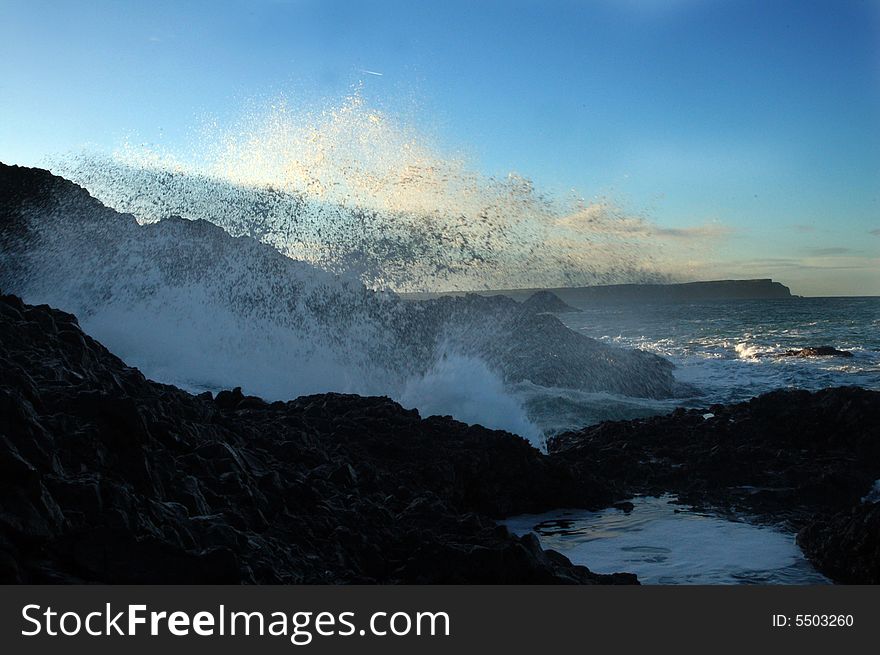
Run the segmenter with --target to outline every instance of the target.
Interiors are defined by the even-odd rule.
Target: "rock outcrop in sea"
[[[812,347],[807,347],[797,350],[788,350],[778,355],[780,357],[796,357],[800,358],[817,357],[838,357],[849,358],[853,357],[853,353],[846,350],[841,350],[831,346],[816,346]]]

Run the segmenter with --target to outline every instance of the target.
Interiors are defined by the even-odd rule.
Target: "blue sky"
[[[55,2],[0,0],[0,161],[37,165],[47,156],[91,145],[110,149],[129,134],[170,145],[185,140],[202,115],[233,116],[250,99],[281,93],[325,99],[342,98],[360,79],[369,100],[407,114],[447,148],[467,151],[485,173],[502,175],[513,169],[552,193],[574,188],[586,196],[602,195],[657,223],[673,241],[693,240],[694,273],[710,277],[774,277],[804,294],[880,294],[880,2],[621,0],[570,2],[306,2],[302,1],[128,2]],[[688,229],[710,224],[717,230]]]

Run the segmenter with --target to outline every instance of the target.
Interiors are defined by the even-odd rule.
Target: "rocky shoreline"
[[[589,476],[579,478],[516,436],[437,417],[425,419],[387,399],[328,394],[269,404],[236,390],[198,396],[147,380],[81,331],[74,316],[43,306],[28,306],[12,295],[0,297],[0,581],[15,583],[634,583],[634,575],[596,575],[552,551],[543,551],[535,537],[517,538],[491,520],[505,515],[548,510],[561,505],[600,506],[609,501],[608,492]]]
[[[28,306],[15,296],[1,296],[0,309],[0,581],[14,583],[636,583],[631,574],[598,575],[541,546],[533,536],[515,537],[494,519],[564,507],[601,508],[637,494],[675,493],[686,504],[798,529],[799,544],[818,569],[838,582],[880,583],[880,505],[862,501],[880,475],[880,393],[856,388],[829,389],[821,392],[779,391],[736,405],[677,411],[665,417],[605,423],[555,437],[546,456],[515,435],[438,417],[422,418],[388,399],[326,393],[273,404],[235,390],[197,396],[148,380],[81,331],[74,316],[43,306]]]

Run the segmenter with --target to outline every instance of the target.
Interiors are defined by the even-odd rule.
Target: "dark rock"
[[[799,532],[797,542],[810,559],[822,570],[839,582],[851,584],[880,584],[880,503],[864,503],[844,512],[817,518]]]
[[[214,399],[214,402],[222,409],[234,409],[245,399],[240,386],[230,390],[223,390],[218,393]]]
[[[47,307],[29,307],[10,295],[0,300],[0,581],[23,583],[403,583],[633,583],[634,576],[599,576],[559,555],[545,553],[533,537],[517,538],[495,524],[492,518],[544,511],[561,506],[601,507],[612,497],[591,475],[575,476],[567,465],[541,454],[521,437],[437,417],[425,420],[388,399],[331,394],[302,397],[290,402],[268,404],[235,390],[197,396],[147,380],[80,331],[72,317]],[[77,338],[62,338],[62,326]]]
[[[780,357],[797,357],[801,358],[814,357],[822,357],[831,356],[848,358],[853,357],[853,353],[845,350],[839,350],[833,347],[827,346],[820,346],[816,347],[808,347],[798,350],[788,350],[778,355]]]

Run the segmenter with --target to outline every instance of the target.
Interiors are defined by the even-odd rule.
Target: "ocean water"
[[[813,390],[831,386],[854,385],[880,390],[880,297],[834,298],[796,298],[773,300],[744,300],[680,303],[598,305],[558,316],[568,327],[584,335],[626,348],[638,348],[661,355],[674,363],[676,379],[691,386],[693,391],[680,398],[665,400],[642,399],[604,394],[591,394],[565,389],[545,389],[524,383],[516,390],[536,422],[547,432],[553,433],[611,419],[628,419],[668,412],[678,406],[701,407],[714,403],[738,402],[775,389],[792,387]],[[827,357],[803,358],[777,356],[786,351],[827,344],[854,353],[852,358]]]

